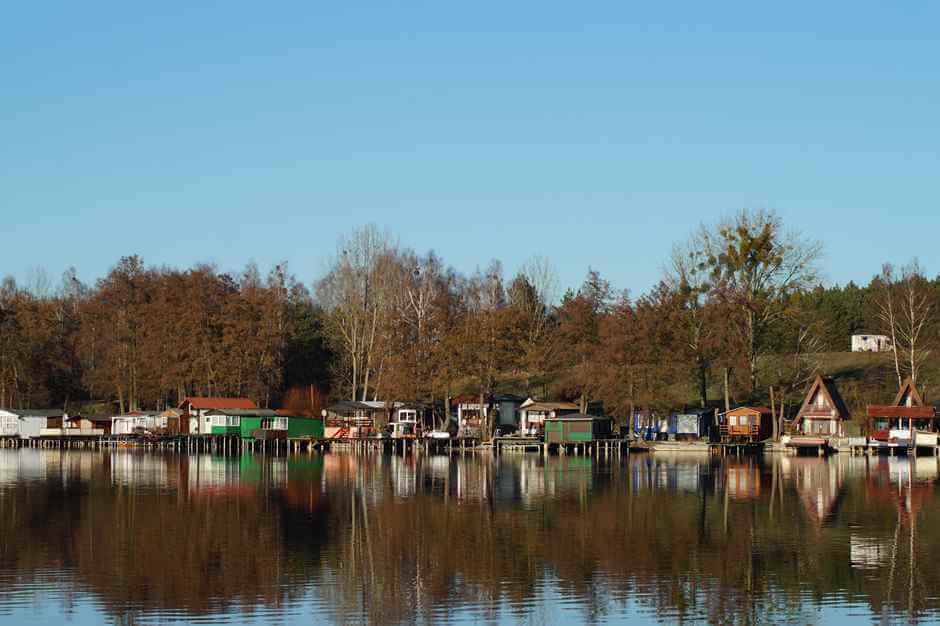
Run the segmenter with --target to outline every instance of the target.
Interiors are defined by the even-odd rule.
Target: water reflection
[[[0,619],[9,622],[105,616],[112,621],[312,621],[401,623],[468,620],[549,622],[649,619],[747,622],[791,620],[813,622],[844,615],[889,618],[940,618],[940,602],[931,583],[939,574],[937,459],[873,457],[722,459],[699,454],[637,455],[610,464],[585,457],[395,457],[334,454],[286,457],[149,454],[131,450],[65,452],[29,449],[0,451]]]

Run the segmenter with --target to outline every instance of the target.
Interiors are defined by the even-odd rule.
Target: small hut
[[[585,443],[612,438],[612,419],[607,417],[601,417],[580,413],[544,418],[545,444],[562,444]]]
[[[710,407],[679,412],[670,417],[668,428],[668,434],[674,436],[676,440],[694,440],[708,437],[712,425],[714,421],[715,409]]]
[[[817,375],[807,393],[795,420],[796,433],[789,439],[789,445],[796,447],[817,447],[829,445],[831,438],[844,436],[844,422],[852,418],[832,378]]]
[[[726,412],[719,417],[719,431],[721,443],[756,443],[770,437],[772,432],[772,411],[766,407],[756,407],[744,406]]]

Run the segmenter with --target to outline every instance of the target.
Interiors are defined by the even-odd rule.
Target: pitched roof
[[[579,410],[580,406],[574,403],[568,402],[535,402],[527,406],[519,407],[527,411],[546,411],[569,410]]]
[[[925,404],[921,395],[912,380],[908,378],[899,390],[893,403],[896,406],[905,406],[908,396],[911,400],[911,406],[919,407]]]
[[[754,413],[758,413],[764,415],[768,415],[772,414],[771,409],[766,407],[759,407],[741,406],[726,412],[725,415],[731,415],[729,414],[737,415]]]
[[[375,411],[374,407],[362,402],[357,401],[343,400],[330,405],[325,409],[329,412],[338,413],[353,411]]]
[[[179,408],[183,408],[187,403],[191,408],[198,409],[254,409],[258,408],[254,401],[244,397],[187,397],[180,403]]]
[[[207,415],[224,415],[244,417],[273,417],[279,415],[276,411],[269,409],[251,408],[247,409],[235,408],[225,408],[223,409],[213,409],[207,412]]]
[[[836,417],[843,420],[847,420],[851,419],[851,415],[832,378],[817,375],[805,397],[804,401],[796,417],[801,418],[807,413],[811,413],[813,408],[811,405],[816,393],[821,393],[829,400],[829,404],[836,412]]]

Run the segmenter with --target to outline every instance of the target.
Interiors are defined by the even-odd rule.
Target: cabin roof
[[[277,412],[271,409],[261,409],[257,408],[251,409],[227,408],[225,409],[214,409],[207,412],[206,415],[226,415],[244,417],[272,417],[277,416]]]
[[[254,401],[244,397],[185,397],[178,407],[182,409],[187,404],[195,409],[256,409],[258,408]]]
[[[737,415],[752,414],[771,415],[772,413],[771,409],[766,407],[759,407],[741,406],[726,412],[725,415]]]
[[[821,393],[828,398],[830,404],[837,414],[836,417],[843,420],[847,420],[851,419],[851,415],[832,378],[817,375],[806,395],[797,417],[802,418],[805,414],[812,413],[813,408],[811,404],[813,398],[817,391]]]
[[[575,413],[566,415],[558,416],[551,418],[546,418],[545,421],[585,421],[608,420],[612,418],[607,417],[597,416],[581,413]]]
[[[924,406],[924,402],[922,397],[912,379],[908,378],[900,388],[893,403],[896,406],[901,406],[905,400],[909,395],[912,401],[912,406]]]
[[[577,410],[580,408],[578,404],[567,402],[535,402],[527,406],[521,407],[528,411],[545,411],[568,410]]]
[[[330,405],[326,409],[327,411],[336,413],[350,411],[372,411],[376,409],[368,404],[357,401],[343,400]]]

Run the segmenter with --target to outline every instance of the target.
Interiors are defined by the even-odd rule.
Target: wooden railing
[[[755,436],[759,435],[759,427],[756,425],[735,425],[721,424],[719,427],[719,431],[722,436]]]

